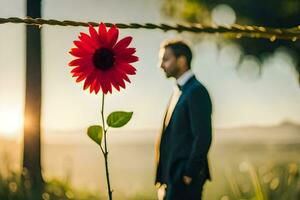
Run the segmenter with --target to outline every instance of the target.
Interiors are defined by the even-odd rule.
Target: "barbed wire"
[[[195,33],[221,34],[227,37],[234,38],[248,37],[253,38],[263,38],[268,39],[273,42],[278,39],[290,40],[294,42],[300,39],[300,25],[296,27],[288,28],[276,28],[260,26],[234,24],[230,26],[202,25],[204,24],[182,24],[170,25],[162,23],[160,24],[147,23],[143,24],[137,23],[131,23],[127,24],[123,23],[105,23],[106,26],[110,27],[114,25],[121,29],[158,29],[164,31],[190,32]],[[35,25],[40,26],[44,25],[59,26],[81,26],[85,27],[90,25],[98,27],[99,23],[93,22],[81,22],[69,20],[65,20],[61,21],[52,19],[32,18],[28,17],[24,18],[12,17],[7,18],[0,18],[0,24],[13,23],[24,23],[30,25]]]

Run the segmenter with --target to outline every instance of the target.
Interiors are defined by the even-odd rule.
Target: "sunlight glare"
[[[15,110],[10,110],[6,109],[8,110],[0,110],[0,135],[3,135],[9,137],[15,137],[21,129],[21,127],[23,123],[22,115],[18,112]]]

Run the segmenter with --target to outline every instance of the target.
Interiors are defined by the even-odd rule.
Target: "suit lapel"
[[[175,90],[173,93],[169,101],[168,106],[166,110],[162,126],[162,129],[158,135],[155,146],[155,158],[156,164],[158,164],[160,155],[160,143],[164,133],[166,129],[169,124],[171,118],[174,111],[174,109],[182,93],[195,78],[195,76],[192,76],[182,87],[182,91],[175,91],[180,93],[176,94],[177,95],[178,95],[174,100],[175,105],[172,106],[173,94],[174,96]],[[168,114],[169,110],[171,113]],[[169,115],[171,116],[168,116]]]
[[[181,91],[177,88],[175,89],[171,98],[169,104],[164,120],[163,127],[164,127],[163,131],[167,128],[171,119],[175,108],[177,103],[178,103],[179,99],[184,91],[185,90],[186,90],[189,85],[195,80],[195,76],[194,75],[189,79],[188,79],[186,83],[182,86]]]

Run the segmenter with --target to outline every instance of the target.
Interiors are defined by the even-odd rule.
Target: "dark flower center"
[[[96,50],[93,56],[93,62],[96,68],[100,69],[101,70],[107,70],[113,66],[115,61],[114,55],[112,51],[110,49],[104,48],[100,48]]]

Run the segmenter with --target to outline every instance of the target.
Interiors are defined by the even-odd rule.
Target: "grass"
[[[226,175],[228,183],[228,194],[220,196],[221,200],[237,199],[240,200],[296,200],[300,199],[300,165],[294,162],[288,163],[267,164],[262,166],[255,166],[247,161],[240,163],[239,167],[231,168],[226,169]]]
[[[277,164],[267,164],[260,166],[255,166],[248,161],[239,163],[239,165],[228,168],[224,172],[227,178],[227,184],[223,185],[225,188],[225,194],[219,194],[220,200],[296,200],[300,199],[300,165],[294,162]],[[101,196],[95,192],[89,192],[85,190],[80,190],[72,188],[71,184],[66,180],[64,181],[56,179],[51,180],[46,182],[46,186],[41,199],[46,200],[92,200],[107,199],[105,195]],[[33,194],[29,187],[27,188],[22,187],[20,180],[20,173],[10,172],[5,176],[0,173],[0,200],[28,200],[32,199]],[[125,199],[137,200],[146,199],[144,193],[138,193],[132,197]],[[224,191],[224,188],[215,188],[216,192]],[[209,200],[213,200],[208,197]]]
[[[41,199],[46,200],[69,200],[73,199],[80,200],[95,200],[104,199],[104,197],[97,196],[97,195],[90,192],[72,189],[71,185],[68,182],[60,180],[55,179],[47,181],[45,185],[45,188],[42,194]],[[32,200],[36,194],[30,188],[30,184],[26,184],[26,180],[23,185],[21,184],[20,173],[11,172],[4,176],[0,173],[0,200]]]

